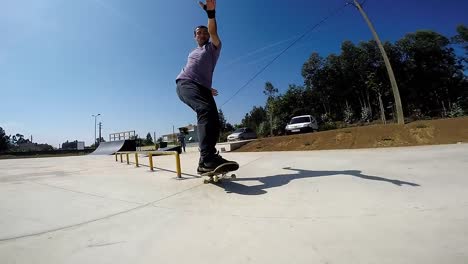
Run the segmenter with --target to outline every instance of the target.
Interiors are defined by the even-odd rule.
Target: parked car
[[[318,125],[316,120],[313,116],[309,115],[303,115],[301,116],[297,116],[293,117],[285,128],[286,134],[298,133],[309,132],[317,131],[318,129]]]
[[[233,134],[228,135],[227,140],[230,141],[234,141],[252,139],[256,139],[257,137],[257,136],[256,132],[249,128],[243,127],[245,128],[239,128],[232,133]]]

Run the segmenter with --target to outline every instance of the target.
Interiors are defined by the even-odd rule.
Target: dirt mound
[[[306,150],[345,149],[386,147],[412,146],[423,145],[452,144],[460,142],[468,143],[468,117],[461,118],[418,121],[403,125],[392,124],[384,125],[373,125],[361,127],[354,127],[314,133],[266,138],[261,139],[248,143],[236,151],[252,152],[259,151],[283,151]]]

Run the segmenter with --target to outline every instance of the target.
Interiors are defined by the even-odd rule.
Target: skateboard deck
[[[224,179],[235,179],[237,175],[229,173],[236,170],[240,167],[239,166],[236,162],[230,162],[222,164],[212,171],[204,173],[201,174],[204,183],[208,183],[212,182],[216,183],[219,182]]]

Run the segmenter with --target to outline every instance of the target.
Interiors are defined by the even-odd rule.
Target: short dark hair
[[[194,35],[196,35],[196,31],[199,29],[207,29],[208,31],[208,28],[206,26],[202,25],[198,26],[194,29]]]

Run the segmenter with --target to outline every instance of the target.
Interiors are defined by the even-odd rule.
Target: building
[[[177,135],[183,131],[185,130],[188,134],[185,135],[185,139],[186,143],[190,143],[197,142],[199,141],[198,136],[197,130],[197,126],[195,125],[189,124],[189,125],[182,127],[178,128],[179,132],[177,132],[174,134],[170,134],[162,135],[161,138],[162,138],[164,142],[172,142],[177,141]]]
[[[185,129],[188,133],[185,137],[187,143],[192,142],[197,142],[199,141],[198,137],[197,126],[195,125],[190,124],[187,126],[179,128],[179,131],[183,131]]]

